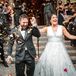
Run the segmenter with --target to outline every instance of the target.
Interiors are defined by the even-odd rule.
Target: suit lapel
[[[25,33],[25,40],[27,40],[29,36],[28,30],[26,30]]]
[[[25,32],[25,38],[23,38],[23,37],[19,28],[18,27],[18,32],[17,33],[20,37],[21,38],[26,41],[30,35],[31,31],[29,33],[29,29],[28,28]]]
[[[24,40],[24,39],[21,33],[19,27],[17,33],[20,37],[20,38]]]
[[[29,35],[27,29],[25,32],[25,37],[24,39],[20,31],[18,31],[18,33],[21,39],[22,37],[23,40],[27,40]]]
[[[32,29],[30,28],[29,27],[26,31],[26,35],[25,40],[27,40],[31,34]]]

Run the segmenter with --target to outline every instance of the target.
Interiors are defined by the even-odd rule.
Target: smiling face
[[[23,28],[27,28],[28,26],[28,19],[26,18],[21,18],[20,22],[20,26]]]
[[[50,21],[53,26],[54,26],[58,25],[58,19],[56,15],[54,14],[53,14]]]

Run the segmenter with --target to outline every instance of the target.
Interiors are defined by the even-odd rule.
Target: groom
[[[40,33],[36,26],[35,27],[36,23],[34,22],[36,22],[34,18],[33,20],[33,16],[31,20],[29,20],[28,16],[24,14],[22,14],[19,19],[19,23],[20,23],[19,27],[16,28],[11,31],[11,32],[8,48],[8,54],[9,54],[7,58],[7,62],[10,63],[10,61],[12,58],[11,59],[12,47],[15,39],[16,41],[16,53],[15,60],[16,58],[15,62],[16,76],[25,76],[24,71],[25,73],[25,63],[27,66],[26,72],[27,76],[33,76],[35,65],[35,59],[36,51],[33,43],[32,36],[39,37],[40,37]],[[32,26],[30,26],[29,22],[31,22]]]

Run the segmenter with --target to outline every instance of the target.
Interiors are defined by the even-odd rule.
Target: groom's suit
[[[24,39],[21,33],[21,31],[19,31],[19,27],[17,28],[12,30],[10,37],[9,43],[8,47],[9,45],[8,50],[8,54],[11,55],[12,51],[12,46],[14,42],[15,39],[16,41],[16,56],[15,54],[16,62],[16,69],[17,71],[15,72],[22,72],[18,70],[22,70],[25,71],[23,70],[24,68],[24,64],[27,64],[27,76],[33,76],[33,75],[35,64],[34,57],[35,59],[36,51],[33,43],[32,36],[39,37],[40,37],[40,33],[38,29],[36,28],[38,27],[29,27],[26,29],[25,30],[25,37]],[[19,73],[22,75],[17,74],[16,76],[26,76],[22,73]],[[20,66],[23,67],[23,69],[19,68]]]

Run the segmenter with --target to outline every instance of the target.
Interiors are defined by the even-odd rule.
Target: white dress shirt
[[[25,39],[25,30],[21,30],[21,34],[24,39]]]

